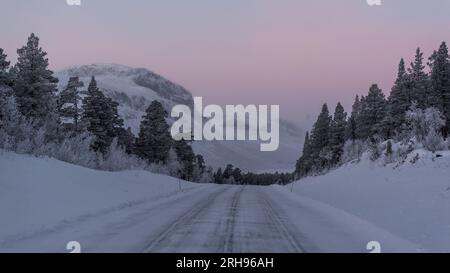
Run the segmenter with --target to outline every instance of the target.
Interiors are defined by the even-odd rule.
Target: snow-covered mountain
[[[93,64],[73,67],[55,73],[59,80],[59,90],[63,89],[68,81],[69,77],[78,76],[87,89],[91,76],[95,76],[99,87],[105,94],[119,103],[119,111],[125,122],[125,126],[130,127],[136,135],[139,130],[139,126],[143,113],[152,100],[159,100],[169,112],[174,105],[178,104],[193,105],[193,96],[188,90],[178,84],[174,83],[155,73],[143,68],[132,68],[127,66],[115,64]],[[216,167],[222,167],[229,163],[240,167],[245,170],[258,171],[292,170],[301,150],[304,132],[295,125],[285,121],[281,121],[280,128],[280,145],[278,150],[274,152],[260,152],[260,143],[255,141],[209,141],[195,142],[193,145],[195,152],[202,154],[209,165]]]

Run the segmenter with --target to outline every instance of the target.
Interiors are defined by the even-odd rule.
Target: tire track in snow
[[[278,207],[276,205],[272,199],[266,194],[261,192],[261,189],[259,189],[261,200],[264,207],[264,210],[266,214],[273,223],[280,235],[282,235],[285,239],[284,241],[288,243],[292,249],[296,252],[307,253],[306,249],[302,246],[298,239],[298,238],[295,234],[294,230],[284,219],[280,214],[282,210]]]
[[[151,240],[143,250],[142,252],[157,252],[164,249],[166,247],[171,247],[174,243],[180,245],[184,242],[178,242],[171,240],[174,235],[187,226],[192,225],[204,211],[210,208],[211,203],[219,196],[227,192],[232,187],[225,187],[227,188],[220,187],[205,199],[203,199],[196,203],[189,211],[173,222],[167,226],[165,226],[162,230],[156,237],[157,238]]]

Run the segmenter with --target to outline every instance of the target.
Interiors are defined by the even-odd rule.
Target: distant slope
[[[143,113],[152,100],[159,100],[169,112],[174,105],[178,104],[193,105],[192,94],[185,88],[168,80],[163,77],[144,68],[132,68],[127,66],[115,64],[93,64],[73,67],[57,72],[56,75],[60,80],[58,88],[62,90],[68,82],[69,77],[78,76],[87,89],[91,76],[95,76],[99,87],[105,94],[119,103],[119,111],[125,122],[125,126],[130,127],[136,135],[139,130],[139,126]],[[292,171],[301,150],[303,138],[303,131],[293,124],[282,121],[280,125],[280,148],[274,152],[260,152],[259,142],[241,141],[232,141],[196,142],[193,146],[194,150],[205,157],[207,164],[216,167],[222,167],[229,163],[238,166],[244,170],[261,171],[287,170]]]

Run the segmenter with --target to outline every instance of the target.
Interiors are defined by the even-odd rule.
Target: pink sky
[[[309,125],[312,121],[308,116],[315,117],[323,102],[329,102],[331,108],[340,99],[348,109],[355,94],[366,92],[371,83],[378,83],[387,94],[394,79],[399,58],[411,59],[417,46],[422,47],[427,57],[444,40],[450,42],[450,1],[444,0],[423,1],[419,0],[385,0],[381,7],[369,7],[364,0],[282,0],[278,1],[262,0],[194,1],[82,0],[82,7],[68,7],[63,0],[32,0],[28,1],[2,0],[5,16],[0,17],[0,46],[14,59],[16,49],[24,44],[29,33],[34,32],[41,36],[42,45],[49,54],[51,66],[55,70],[74,65],[100,62],[115,63],[147,68],[185,86],[195,95],[203,96],[207,103],[280,104],[282,117]],[[14,21],[14,27],[6,27]]]

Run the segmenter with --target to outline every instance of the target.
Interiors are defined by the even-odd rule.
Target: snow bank
[[[202,185],[185,182],[167,176],[159,175],[144,171],[132,171],[108,172],[89,169],[48,158],[39,158],[17,154],[0,150],[0,251],[6,251],[18,240],[40,234],[65,225],[70,225],[86,218],[93,218],[128,207],[136,206],[140,204],[153,201],[177,194],[180,186],[185,191],[195,190]]]
[[[337,210],[345,212],[374,226],[387,231],[394,236],[419,245],[421,249],[429,251],[446,252],[450,251],[450,156],[448,151],[434,154],[423,150],[418,150],[411,153],[402,165],[396,167],[394,164],[383,166],[378,162],[364,160],[356,164],[348,164],[323,176],[308,177],[299,181],[294,184],[294,192],[302,197],[298,200],[313,199]],[[291,185],[284,187],[287,191],[291,190]],[[383,241],[382,237],[371,239]],[[408,248],[403,251],[410,251]]]

